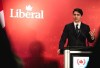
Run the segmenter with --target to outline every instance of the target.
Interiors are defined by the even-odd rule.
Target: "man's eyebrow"
[[[80,15],[78,14],[73,14],[76,15]]]

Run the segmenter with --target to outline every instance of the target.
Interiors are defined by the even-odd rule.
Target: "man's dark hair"
[[[75,11],[80,13],[82,17],[83,13],[82,9],[78,8],[76,8],[73,10],[73,14]]]

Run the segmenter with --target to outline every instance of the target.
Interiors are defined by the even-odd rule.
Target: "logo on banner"
[[[25,8],[26,11],[22,11],[22,9],[15,9],[17,10],[13,9],[10,9],[10,17],[13,18],[30,18],[39,19],[43,19],[44,17],[44,11],[43,10],[37,11],[33,11],[33,7],[31,5],[27,5]]]
[[[77,64],[80,65],[84,65],[86,63],[85,59],[77,59]]]
[[[73,60],[73,68],[85,68],[87,66],[89,59],[89,57],[74,57]]]

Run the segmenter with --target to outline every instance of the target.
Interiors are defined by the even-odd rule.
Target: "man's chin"
[[[75,20],[75,22],[81,22],[79,20]]]

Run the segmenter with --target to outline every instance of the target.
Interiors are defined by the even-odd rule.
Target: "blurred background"
[[[82,9],[84,13],[82,18],[82,22],[83,22],[89,25],[91,29],[91,30],[96,29],[95,37],[97,38],[98,36],[98,32],[100,25],[100,13],[99,15],[100,9],[100,0],[0,0],[0,11],[4,10],[4,16],[5,24],[4,28],[6,29],[7,33],[8,36],[11,43],[11,47],[13,51],[17,56],[21,58],[24,65],[24,68],[63,68],[64,66],[64,55],[58,55],[57,52],[59,44],[59,41],[63,30],[65,25],[72,22],[73,20],[72,12],[74,8],[80,8]],[[13,15],[16,16],[16,13],[19,11],[16,9],[20,9],[24,12],[28,12],[25,9],[27,5],[31,5],[32,9],[32,12],[40,12],[40,10],[43,10],[43,19],[27,18],[12,18],[10,17],[11,11],[10,9],[13,9],[14,11]],[[90,44],[92,47],[94,43]]]

